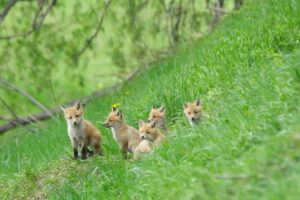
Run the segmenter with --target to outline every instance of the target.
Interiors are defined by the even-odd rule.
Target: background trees
[[[187,0],[166,0],[152,1],[148,0],[104,1],[92,0],[88,1],[56,0],[8,0],[0,2],[0,73],[2,78],[28,93],[48,108],[53,107],[66,101],[87,95],[96,90],[113,84],[124,79],[136,68],[144,66],[169,54],[177,48],[178,44],[193,42],[209,32],[218,22],[221,15],[238,7],[233,4],[241,5],[241,1],[226,0],[209,0],[205,1]],[[36,112],[41,110],[34,103],[5,85],[0,84],[0,93],[3,101],[17,116]],[[1,103],[0,116],[11,117],[11,112]]]

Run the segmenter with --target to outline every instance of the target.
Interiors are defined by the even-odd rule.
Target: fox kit
[[[167,132],[168,133],[170,133],[166,126],[165,119],[165,115],[166,107],[164,106],[159,107],[161,108],[154,108],[153,106],[149,115],[148,122],[152,122],[156,120],[157,122],[158,128],[159,128]]]
[[[165,136],[160,132],[159,127],[159,122],[155,120],[156,121],[148,122],[147,123],[141,120],[140,119],[139,126],[139,131],[141,139],[149,141],[149,142],[155,146],[156,145],[160,144],[165,138]]]
[[[115,140],[119,142],[123,155],[123,156],[126,160],[128,151],[132,153],[137,154],[150,151],[150,149],[145,142],[142,142],[143,146],[139,146],[142,140],[139,136],[139,131],[136,129],[126,124],[124,120],[123,113],[115,108],[114,109],[113,107],[111,112],[108,116],[106,121],[105,121],[103,125],[107,128],[111,128],[112,130],[113,136]]]
[[[203,113],[203,112],[200,99],[197,99],[196,101],[192,103],[184,102],[184,112],[191,126],[198,126],[201,121],[203,116],[205,117],[209,117],[209,115]]]
[[[61,106],[61,108],[64,113],[67,122],[68,128],[68,134],[71,140],[73,146],[74,158],[75,159],[79,158],[78,157],[78,147],[82,148],[81,149],[81,153],[82,159],[86,159],[87,153],[92,154],[94,153],[88,149],[88,146],[92,146],[94,148],[95,152],[99,154],[100,155],[104,155],[101,148],[101,138],[102,140],[100,133],[94,125],[90,122],[86,120],[84,120],[83,116],[83,112],[82,105],[80,102],[76,102],[73,107],[65,108],[67,107]]]

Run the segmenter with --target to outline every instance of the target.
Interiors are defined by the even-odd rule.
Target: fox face
[[[167,107],[163,106],[159,108],[154,108],[153,106],[149,115],[148,122],[158,121],[158,123],[163,123],[164,117],[165,119],[165,114],[166,108]]]
[[[139,130],[141,139],[145,140],[154,141],[156,139],[157,135],[157,121],[149,122],[147,122],[147,123],[141,120],[139,122]]]
[[[117,127],[124,123],[123,115],[121,111],[116,109],[117,108],[112,108],[112,110],[110,114],[108,115],[106,120],[103,124],[106,128]]]
[[[202,114],[202,110],[201,103],[200,99],[199,99],[192,103],[184,102],[184,112],[189,122],[192,126],[196,126],[201,120]]]
[[[73,106],[68,108],[63,106],[61,106],[61,108],[63,111],[68,124],[73,125],[79,125],[83,120],[83,113],[82,104],[80,102],[76,102]]]

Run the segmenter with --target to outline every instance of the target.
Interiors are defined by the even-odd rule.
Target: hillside
[[[251,0],[240,10],[227,16],[214,32],[191,46],[184,46],[174,55],[164,60],[156,62],[152,68],[130,83],[126,84],[122,90],[98,99],[93,99],[85,108],[85,118],[96,124],[102,133],[105,158],[94,157],[84,161],[75,161],[71,158],[72,152],[66,129],[65,120],[61,117],[47,122],[47,127],[41,127],[38,133],[25,133],[0,144],[0,199],[31,199],[35,197],[54,199],[298,199],[300,194],[300,115],[299,111],[300,99],[299,93],[300,85],[300,2],[293,0]],[[113,139],[111,131],[101,125],[114,103],[119,103],[128,123],[137,127],[139,119],[147,119],[151,106],[167,105],[168,126],[172,133],[165,144],[161,148],[137,161],[123,160],[117,144]],[[199,127],[190,127],[182,111],[184,101],[193,101],[201,97],[205,111],[212,117]]]

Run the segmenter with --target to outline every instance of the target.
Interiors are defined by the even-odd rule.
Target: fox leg
[[[81,154],[82,160],[88,159],[87,158],[87,154],[88,150],[86,145],[83,145],[81,150]]]
[[[101,147],[101,145],[97,144],[95,144],[94,147],[95,152],[99,155],[102,156],[104,156],[104,153]]]
[[[73,157],[74,159],[78,159],[78,142],[76,138],[74,138],[72,139],[73,153]]]
[[[127,141],[123,141],[121,145],[123,146],[121,146],[122,150],[123,158],[126,159],[127,159],[128,146],[128,142]]]
[[[94,154],[94,153],[91,149],[90,151],[87,147],[87,152],[89,156],[93,156]]]

